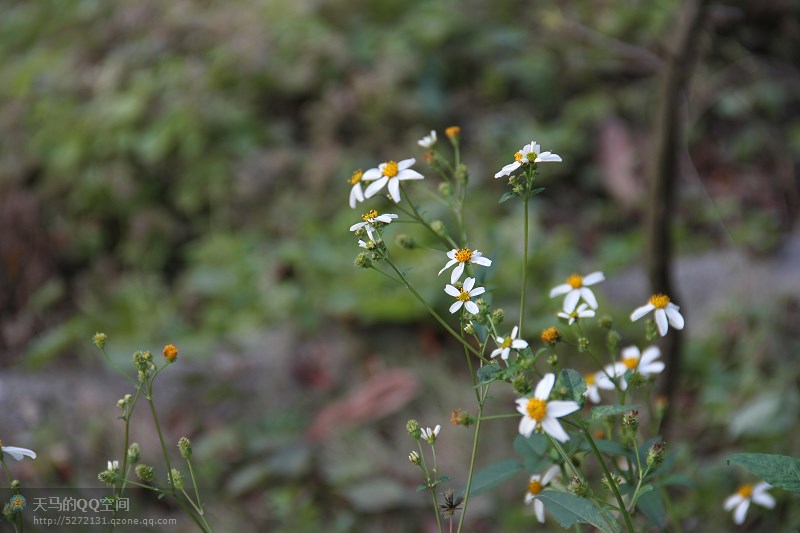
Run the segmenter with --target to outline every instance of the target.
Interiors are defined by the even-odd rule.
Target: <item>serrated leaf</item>
[[[482,344],[486,341],[488,334],[488,328],[485,326],[480,324],[472,319],[471,323],[475,332],[475,334],[481,344]]]
[[[567,400],[575,401],[582,407],[585,401],[586,384],[581,374],[573,369],[563,369],[560,373],[551,394],[556,398]]]
[[[567,493],[546,490],[537,495],[537,499],[541,500],[552,517],[564,528],[568,528],[578,523],[591,524],[605,533],[617,533],[621,530],[619,524],[596,508],[590,500]]]
[[[729,456],[728,461],[737,464],[775,487],[783,489],[791,492],[800,493],[800,459],[782,455],[755,453],[742,453]]]
[[[591,419],[594,420],[600,419],[625,413],[639,408],[639,405],[612,405],[608,406],[602,405],[604,406],[597,406],[592,408],[591,415]]]
[[[484,385],[499,379],[500,375],[503,370],[499,365],[495,364],[490,364],[482,367],[478,369],[477,374],[478,381],[479,385]]]
[[[662,530],[666,527],[665,511],[661,497],[658,491],[651,490],[646,493],[640,495],[636,503],[637,508],[652,521],[655,526]]]
[[[503,203],[516,196],[515,193],[508,191],[501,195],[499,199],[498,203]]]
[[[518,434],[514,441],[514,449],[519,456],[525,459],[529,459],[539,461],[549,449],[549,443],[546,438],[540,434],[534,433],[528,438]]]
[[[505,460],[487,467],[474,474],[470,491],[471,496],[478,495],[491,489],[512,478],[523,469],[523,465],[514,460]],[[462,487],[461,493],[465,493],[465,487]]]

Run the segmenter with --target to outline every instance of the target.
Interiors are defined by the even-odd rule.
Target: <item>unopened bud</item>
[[[396,244],[400,247],[406,249],[413,249],[417,247],[416,242],[413,237],[406,234],[399,234],[396,238]]]
[[[366,269],[371,267],[372,263],[367,252],[360,252],[356,257],[354,261],[354,265],[361,268]]]
[[[140,457],[141,451],[139,444],[134,442],[129,446],[127,454],[129,462],[133,464],[138,462]]]
[[[446,228],[444,223],[440,220],[435,220],[431,222],[430,226],[433,232],[440,236],[446,236]]]
[[[567,486],[567,491],[571,494],[581,497],[586,497],[589,495],[590,491],[588,484],[578,476],[574,475],[570,480]]]
[[[177,490],[182,490],[184,487],[184,482],[182,473],[177,469],[173,468],[170,472],[170,476],[168,476],[168,483],[172,486]]]
[[[454,192],[453,188],[451,184],[447,182],[441,182],[438,188],[439,193],[442,197],[447,198],[452,196]]]
[[[192,454],[192,448],[190,440],[185,436],[180,438],[177,445],[179,448],[181,455],[187,460]]]
[[[154,467],[144,464],[138,464],[135,469],[135,473],[140,480],[145,482],[150,481],[154,478]]]
[[[613,318],[609,315],[604,315],[598,320],[600,327],[601,327],[608,330],[609,329],[614,326],[613,325]]]
[[[659,441],[652,445],[648,451],[646,461],[647,465],[651,467],[658,466],[662,464],[664,460],[666,446],[663,441]]]
[[[460,425],[466,427],[470,426],[475,422],[475,418],[471,415],[465,411],[461,409],[456,409],[451,412],[451,416],[450,420],[453,425]]]
[[[524,375],[521,374],[514,378],[512,383],[512,387],[516,394],[523,396],[529,394],[532,390],[532,385],[529,379]]]
[[[587,351],[590,345],[590,341],[586,338],[581,336],[578,340],[578,350],[579,352],[583,352]]]
[[[421,436],[421,429],[418,422],[414,419],[410,419],[406,424],[406,428],[410,436],[415,440],[419,440]]]
[[[504,311],[501,307],[500,309],[495,309],[492,313],[491,317],[492,321],[495,325],[495,326],[499,326],[504,320]]]
[[[558,329],[554,327],[543,329],[540,335],[540,338],[543,343],[549,345],[553,345],[557,343],[561,340],[561,334]]]
[[[93,342],[97,348],[102,349],[103,349],[108,337],[105,333],[97,332],[93,337]]]
[[[411,451],[408,457],[410,462],[415,465],[419,465],[421,463],[421,459],[419,454],[415,451]]]

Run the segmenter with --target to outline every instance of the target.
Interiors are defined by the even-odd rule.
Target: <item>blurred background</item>
[[[284,0],[194,1],[5,0],[0,8],[0,400],[0,436],[4,444],[33,448],[40,457],[10,466],[27,487],[101,487],[95,475],[123,452],[116,400],[131,391],[90,343],[95,331],[107,332],[109,354],[127,369],[132,351],[177,344],[179,360],[158,378],[156,396],[168,441],[190,436],[216,531],[430,531],[436,523],[407,454],[415,446],[403,428],[407,419],[444,426],[437,449],[443,469],[459,488],[468,462],[471,431],[448,424],[451,410],[475,408],[461,351],[405,290],[352,265],[358,250],[348,228],[362,213],[347,206],[349,175],[389,159],[418,158],[416,169],[430,177],[411,193],[432,219],[444,215],[421,190],[438,186],[415,141],[431,130],[460,125],[463,158],[471,173],[468,226],[473,246],[496,260],[491,279],[495,304],[517,313],[521,211],[516,202],[496,203],[506,184],[491,177],[533,138],[565,160],[542,170],[543,193],[532,202],[530,333],[557,323],[547,291],[573,272],[604,271],[609,281],[597,288],[602,309],[633,342],[642,331],[625,317],[648,297],[645,225],[661,89],[684,3],[674,0],[497,2],[410,0]],[[749,477],[723,457],[744,450],[800,456],[800,236],[795,228],[800,197],[800,4],[790,0],[710,2],[693,51],[694,70],[679,111],[682,128],[672,221],[676,299],[688,318],[683,371],[673,403],[680,421],[672,440],[678,470],[688,477],[672,494],[685,531],[730,531],[734,526],[721,501]],[[470,531],[527,531],[536,520],[522,504],[528,478],[523,475],[470,502]],[[400,257],[423,294],[443,312],[449,304],[433,272],[442,266],[444,254],[411,250]],[[796,498],[776,490],[776,511],[750,510],[749,531],[774,531],[800,521]],[[496,422],[484,434],[478,466],[511,456],[516,425]],[[158,461],[159,447],[141,405],[132,432],[150,463]],[[507,412],[514,396],[497,388],[496,412]],[[171,509],[145,499],[157,514]]]

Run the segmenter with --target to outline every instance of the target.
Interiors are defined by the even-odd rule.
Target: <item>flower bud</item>
[[[590,341],[586,338],[581,336],[578,340],[578,351],[582,353],[588,350],[588,349],[590,345]]]
[[[360,252],[356,257],[354,261],[354,265],[361,268],[365,269],[370,268],[372,264],[369,258],[369,254],[366,252]]]
[[[613,327],[613,318],[609,315],[606,314],[601,317],[598,322],[599,322],[600,327],[609,330]]]
[[[501,325],[504,320],[504,311],[501,307],[500,309],[496,309],[492,312],[491,316],[492,322],[493,322],[495,326],[497,326]]]
[[[138,462],[140,457],[141,451],[139,444],[134,442],[129,446],[127,454],[128,460],[131,464]]]
[[[11,490],[14,491],[18,491],[21,487],[21,483],[19,480],[15,479],[11,481],[10,486]]]
[[[461,164],[456,168],[455,175],[457,182],[462,185],[466,185],[469,179],[469,174],[467,168],[464,164]]]
[[[472,322],[468,322],[463,328],[464,332],[469,335],[471,335],[475,334],[475,328]]]
[[[106,343],[108,337],[105,333],[97,332],[93,337],[93,342],[98,349],[103,349]]]
[[[561,340],[561,334],[558,329],[554,327],[543,329],[540,335],[540,338],[543,343],[547,345],[554,345]]]
[[[411,451],[409,455],[409,461],[413,464],[418,466],[421,462],[421,458],[419,454],[415,451]]]
[[[615,330],[610,330],[607,335],[607,349],[610,353],[614,353],[618,352],[619,348],[619,344],[621,339],[620,334]]]
[[[662,464],[664,460],[666,446],[664,441],[659,441],[652,445],[648,451],[646,460],[646,464],[651,467],[658,466]]]
[[[475,422],[475,418],[471,415],[465,411],[459,408],[452,411],[450,420],[453,425],[460,425],[466,427],[470,426]]]
[[[190,458],[192,454],[192,448],[190,440],[184,436],[179,439],[177,446],[179,447],[181,455],[186,459]]]
[[[419,440],[421,436],[421,429],[418,423],[415,419],[411,419],[406,423],[406,428],[410,436],[416,440]]]
[[[430,226],[433,232],[440,236],[446,236],[446,228],[444,223],[440,220],[435,220],[431,222]]]
[[[138,464],[135,469],[135,473],[140,480],[145,482],[150,481],[154,478],[154,467],[144,464]]]
[[[183,474],[177,469],[173,468],[170,472],[170,476],[168,476],[168,481],[171,486],[178,490],[182,490],[184,487]]]
[[[453,188],[451,184],[447,182],[441,182],[438,188],[439,193],[442,197],[447,198],[451,197],[454,192]]]
[[[639,424],[637,417],[638,415],[638,410],[632,410],[622,414],[622,420],[623,434],[629,441],[635,441],[638,430]]]
[[[659,334],[658,333],[656,324],[653,319],[648,319],[646,323],[646,340],[650,341],[657,338]]]
[[[115,472],[112,470],[105,470],[97,474],[98,479],[104,483],[111,485],[114,481],[116,476]]]
[[[570,480],[567,486],[567,490],[570,494],[581,497],[587,497],[590,493],[590,489],[587,483],[578,476],[574,475]]]
[[[512,387],[516,394],[522,396],[529,394],[532,390],[532,385],[529,379],[525,375],[521,374],[516,376],[512,382]]]
[[[400,247],[406,249],[415,249],[417,246],[416,242],[414,238],[406,234],[399,234],[396,238],[396,244]]]
[[[453,144],[457,144],[458,140],[459,140],[461,128],[458,126],[450,126],[445,129],[445,134],[450,140]]]
[[[558,364],[558,355],[554,353],[553,353],[548,356],[548,357],[546,361],[549,366],[557,366]]]
[[[165,358],[171,363],[174,362],[178,355],[179,351],[177,347],[171,344],[168,344],[163,348],[162,353]]]

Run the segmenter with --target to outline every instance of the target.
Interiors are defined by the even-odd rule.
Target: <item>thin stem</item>
[[[546,432],[545,434],[550,441],[564,460],[566,464],[568,464],[572,470],[573,474],[577,476],[583,481],[583,477],[579,470],[575,467],[572,461],[563,448],[559,442],[548,434]]]
[[[168,471],[168,478],[173,496],[176,495],[176,490],[172,473],[172,469],[167,450],[164,440],[163,435],[157,415],[152,397],[152,380],[147,385],[148,389],[146,397],[149,404],[152,417],[154,421],[161,446],[163,455]]]
[[[131,377],[114,362],[107,353],[104,347],[100,348],[102,353],[111,366],[115,369],[121,374],[135,387],[139,384]]]
[[[489,385],[487,385],[483,397],[479,402],[478,410],[478,414],[474,436],[469,469],[467,482],[465,492],[462,512],[459,521],[457,532],[460,533],[462,529],[469,501],[470,491],[473,478],[475,464],[476,460],[478,444],[485,398],[488,393]]]
[[[199,491],[196,481],[191,462],[189,458],[186,459],[192,482],[195,492],[197,504],[199,508],[199,514],[204,515],[202,505],[200,500]]]
[[[436,516],[437,524],[439,532],[441,533],[443,532],[440,514],[438,505],[438,501],[436,495],[435,488],[430,488],[430,490],[433,502],[434,512]]]
[[[523,201],[524,219],[523,242],[522,276],[521,285],[520,307],[519,322],[519,337],[523,339],[524,318],[525,314],[526,296],[526,282],[527,274],[528,252],[528,227],[529,223],[528,218],[528,199],[526,194],[526,197]]]
[[[506,414],[494,415],[487,416],[480,418],[483,420],[489,420],[500,419],[509,418],[520,417],[519,413],[510,413]]]
[[[667,490],[662,486],[660,492],[668,514],[673,525],[674,531],[677,533],[683,533],[683,531],[679,518],[676,513],[671,499]]]
[[[625,521],[627,529],[631,533],[635,531],[629,514],[613,477],[607,467],[601,453],[597,447],[587,428],[583,427],[583,432],[599,463],[619,505],[620,511]]]

